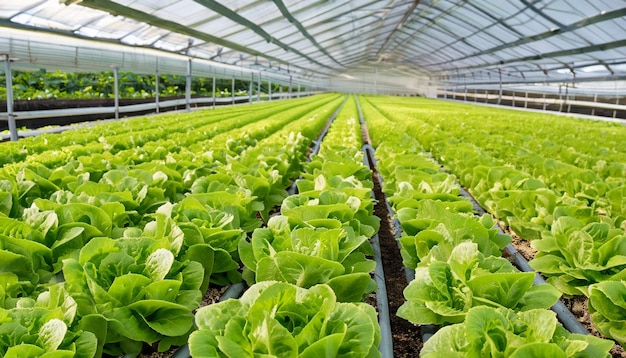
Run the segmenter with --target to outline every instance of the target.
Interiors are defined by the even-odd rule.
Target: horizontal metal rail
[[[17,120],[26,119],[32,119],[82,115],[115,114],[115,106],[107,106],[105,107],[95,107],[71,108],[44,110],[30,111],[13,111]],[[130,113],[134,112],[156,110],[157,106],[160,109],[187,105],[187,100],[183,98],[181,99],[169,100],[160,102],[156,102],[119,106],[119,113]],[[229,104],[233,102],[233,97],[203,97],[201,98],[190,98],[190,104],[195,105],[201,104],[210,105],[215,102],[221,104]],[[271,99],[277,99],[294,98],[298,96],[306,96],[318,93],[319,92],[304,92],[300,93],[278,93],[272,94]],[[249,102],[249,96],[235,96],[235,102]],[[0,121],[7,121],[7,112],[0,112]],[[269,95],[261,95],[262,99],[267,99]]]

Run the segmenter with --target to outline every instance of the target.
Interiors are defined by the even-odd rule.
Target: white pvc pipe
[[[114,105],[115,119],[119,119],[119,115],[120,111],[119,110],[119,68],[115,65],[113,69],[114,75]]]
[[[192,71],[192,60],[188,58],[187,65],[186,87],[185,91],[186,105],[186,109],[188,112],[191,111],[191,93]]]
[[[13,106],[14,103],[12,87],[12,74],[10,64],[10,59],[8,53],[5,57],[5,69],[6,85],[7,107],[7,114],[10,136],[11,141],[18,141],[18,135]]]

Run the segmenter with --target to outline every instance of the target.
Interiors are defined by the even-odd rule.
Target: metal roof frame
[[[479,83],[493,83],[475,73],[502,73],[505,81],[533,83],[546,76],[551,81],[572,81],[572,70],[576,81],[598,80],[618,81],[626,75],[626,67],[621,65],[626,53],[626,0],[595,0],[591,2],[575,2],[563,0],[270,0],[23,0],[0,2],[0,29],[9,28],[92,41],[91,48],[112,44],[123,46],[115,48],[130,57],[137,56],[138,48],[146,51],[143,56],[184,56],[207,66],[207,72],[235,73],[232,64],[242,73],[263,71],[269,76],[297,81],[321,84],[334,82],[344,74],[384,71],[404,74],[409,82],[439,81],[449,84],[473,78]],[[62,48],[53,49],[50,42],[30,40],[3,30],[0,35],[0,53],[9,53],[12,48],[30,48],[42,57],[46,51],[60,59]],[[67,68],[82,50],[91,46],[78,41],[73,55],[70,50],[62,62]],[[27,57],[26,50],[16,57],[23,57],[25,67],[46,64],[44,59]],[[91,58],[83,57],[77,68],[96,68],[98,59],[93,53]],[[579,69],[599,66],[595,71],[578,73]],[[103,55],[101,67],[112,61]]]

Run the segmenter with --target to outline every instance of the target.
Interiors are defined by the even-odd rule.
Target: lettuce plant
[[[490,216],[485,215],[478,220],[470,215],[449,211],[447,202],[425,200],[418,203],[414,208],[405,207],[398,210],[397,216],[406,235],[399,238],[404,265],[413,269],[434,260],[447,261],[453,249],[460,243],[468,240],[476,243],[479,251],[486,256],[492,255],[501,256],[501,251],[511,240],[510,236],[499,233],[493,228],[495,224]]]
[[[555,313],[549,310],[536,309],[520,312],[515,312],[509,309],[481,306],[470,309],[464,322],[442,328],[425,343],[419,356],[426,358],[445,357],[506,357],[519,358],[542,357],[574,357],[587,358],[610,357],[609,350],[613,347],[613,342],[589,335],[573,334],[564,329],[558,322]]]
[[[76,303],[64,289],[62,283],[51,286],[35,299],[25,297],[19,298],[11,308],[0,308],[0,355],[7,358],[28,357],[46,357],[91,358],[96,355],[97,342],[96,337],[93,333],[81,330],[74,325],[76,316]]]
[[[591,285],[589,288],[589,312],[592,318],[592,322],[599,332],[605,336],[616,340],[622,347],[626,347],[626,281],[622,280],[620,281],[606,281]]]
[[[317,227],[302,227],[292,229],[286,216],[275,216],[270,219],[267,228],[255,230],[250,241],[244,238],[239,242],[239,251],[241,259],[245,266],[243,275],[249,284],[262,281],[282,281],[306,288],[322,283],[329,285],[335,291],[338,301],[360,301],[367,294],[375,290],[376,286],[369,274],[375,269],[375,263],[365,257],[360,247],[368,245],[366,236],[357,235],[350,226],[333,228]]]
[[[325,190],[318,193],[316,198],[309,192],[291,196],[285,199],[281,206],[281,214],[289,218],[289,222],[291,226],[310,227],[317,227],[338,228],[342,226],[351,226],[357,235],[362,235],[368,238],[373,236],[378,231],[380,223],[380,219],[373,214],[373,204],[371,198],[359,198],[355,196],[348,195],[338,190]]]
[[[174,219],[184,235],[184,243],[181,253],[187,258],[203,263],[205,274],[205,280],[201,289],[204,293],[210,282],[223,286],[231,282],[238,282],[242,280],[239,271],[238,254],[237,250],[240,239],[246,235],[240,227],[239,211],[233,206],[224,207],[221,211],[210,206],[207,201],[203,200],[203,194],[192,194],[172,206],[170,215]]]
[[[415,279],[405,288],[404,295],[407,301],[398,309],[397,315],[417,324],[441,324],[462,322],[470,308],[480,305],[495,307],[505,307],[517,310],[527,310],[539,308],[549,308],[559,299],[560,293],[549,284],[533,285],[535,272],[518,272],[507,259],[491,256],[484,256],[478,249],[478,245],[471,242],[463,242],[455,247],[447,261],[432,261],[425,267],[418,267],[415,272]]]
[[[9,236],[0,234],[0,273],[12,273],[16,275],[23,284],[27,284],[32,287],[40,283],[48,283],[52,278],[52,253],[50,249],[43,244],[23,238]],[[3,220],[0,218],[6,224],[8,220]]]
[[[143,343],[152,344],[159,341],[159,350],[166,350],[171,345],[183,345],[193,326],[192,310],[198,307],[202,296],[200,290],[204,277],[203,265],[196,261],[180,261],[175,258],[183,242],[170,242],[169,237],[161,237],[156,232],[153,237],[130,237],[117,239],[103,238],[94,238],[81,249],[78,259],[69,258],[62,261],[66,287],[76,302],[78,314],[82,317],[80,324],[83,329],[94,332],[99,340],[98,351],[113,355],[124,353],[132,354],[141,352]],[[161,230],[156,224],[144,231]]]
[[[307,289],[283,282],[263,281],[252,286],[238,299],[231,299],[201,308],[196,314],[195,320],[198,330],[192,333],[189,339],[189,346],[192,357],[197,358],[225,356],[234,357],[268,356],[285,357],[380,357],[378,346],[380,342],[380,333],[375,310],[372,306],[364,303],[337,303],[333,290],[326,285],[320,284]]]
[[[608,280],[626,280],[626,237],[623,230],[614,228],[608,223],[593,222],[585,225],[574,217],[562,216],[557,219],[550,232],[545,232],[541,240],[535,240],[530,244],[539,251],[533,260],[529,262],[530,266],[537,271],[548,277],[547,281],[568,295],[577,295],[582,294],[589,296],[588,288],[591,284]]]

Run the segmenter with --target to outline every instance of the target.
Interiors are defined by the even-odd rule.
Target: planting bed
[[[96,355],[186,358],[235,347],[224,343],[235,338],[240,349],[253,349],[273,354],[284,348],[315,355],[357,350],[365,356],[398,357],[411,357],[445,348],[451,329],[483,315],[502,314],[507,306],[507,319],[524,319],[527,312],[551,319],[555,316],[548,309],[562,293],[515,269],[512,252],[519,251],[532,265],[545,247],[536,243],[558,234],[545,212],[553,211],[555,216],[576,216],[580,221],[596,209],[604,226],[613,225],[610,238],[619,237],[624,213],[619,196],[622,151],[604,151],[605,165],[594,164],[594,148],[585,148],[574,158],[516,134],[505,149],[422,113],[427,104],[415,100],[378,97],[342,98],[330,95],[255,106],[255,110],[213,111],[215,119],[192,114],[166,120],[129,120],[67,134],[26,139],[17,143],[3,143],[0,174],[0,214],[3,255],[26,262],[31,269],[5,276],[4,309],[14,313],[15,305],[36,305],[29,299],[49,290],[66,302],[77,301],[77,321],[64,323],[71,333],[100,341]],[[611,342],[558,330],[540,347],[507,346],[509,354],[517,349],[561,349],[571,341],[582,356],[600,356],[612,346],[611,356],[624,357],[623,348]],[[570,292],[598,286],[593,282],[581,285],[548,272],[547,279],[574,297],[560,298],[594,336],[604,337],[594,329],[586,297]],[[345,327],[346,331],[319,332],[311,342],[302,334],[286,331],[292,310],[306,312],[310,311],[326,327]],[[439,298],[433,305],[424,304],[420,293],[441,278],[423,279],[437,270],[449,270],[442,291],[428,291],[432,298],[447,292],[465,307]],[[589,180],[574,185],[563,182],[567,169],[576,173],[582,165]],[[473,282],[499,282],[503,279],[516,299]],[[549,165],[560,168],[559,177],[546,177],[547,171],[535,162],[557,152]],[[544,195],[547,199],[507,202],[524,190]],[[261,322],[268,339],[241,333]],[[62,271],[67,283],[50,286],[45,279]],[[599,129],[607,146],[621,129]],[[282,311],[282,307],[303,303],[289,300],[291,295],[308,298],[306,305]],[[459,264],[471,256],[474,261],[457,278]],[[361,329],[360,344],[342,337]],[[255,314],[256,300],[262,305],[269,316]],[[555,146],[567,146],[570,139],[554,137]],[[568,329],[580,332],[567,324],[566,312],[558,314]],[[373,320],[373,305],[378,311],[380,325]],[[56,306],[48,305],[61,313],[68,304]],[[54,349],[72,350],[66,343]],[[86,348],[75,356],[90,356]],[[482,205],[495,216],[483,215]],[[29,259],[28,250],[41,256]],[[192,319],[198,329],[190,334]],[[470,299],[458,293],[472,291]],[[33,240],[25,249],[15,247]],[[291,348],[275,346],[288,341]],[[134,328],[147,328],[139,335]],[[514,142],[518,137],[529,145]]]

